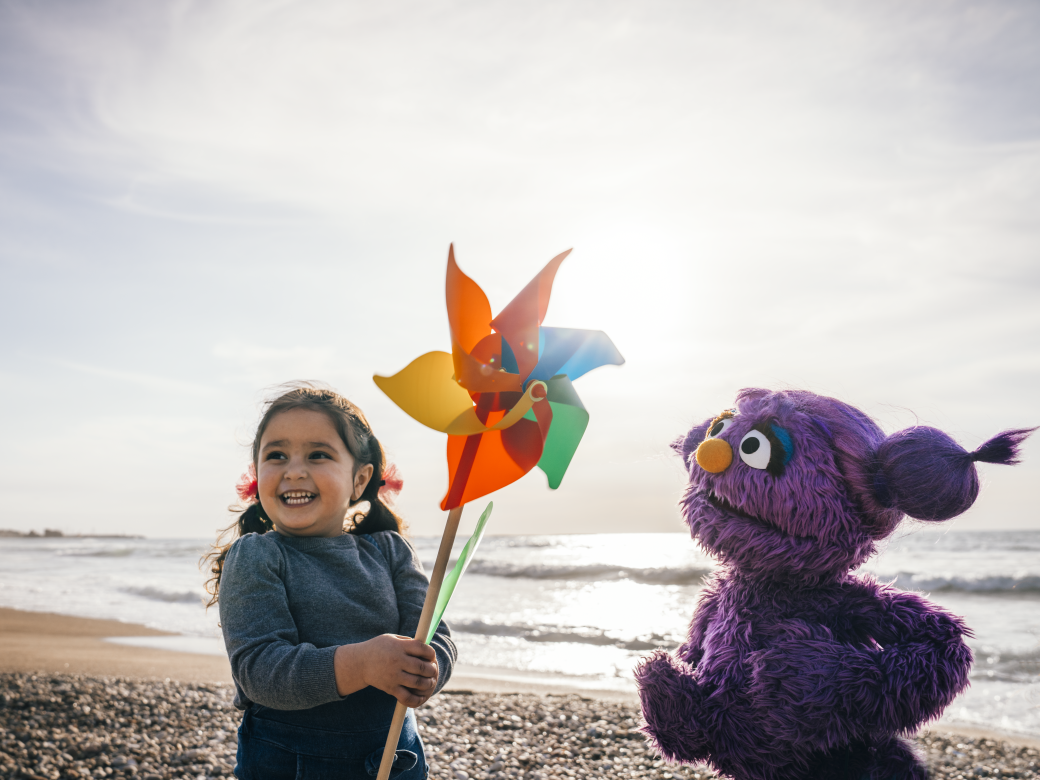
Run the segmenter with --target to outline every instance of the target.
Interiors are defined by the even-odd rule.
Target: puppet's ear
[[[683,453],[684,444],[686,439],[686,434],[685,434],[678,437],[674,440],[669,445],[673,451],[677,454],[681,456]]]

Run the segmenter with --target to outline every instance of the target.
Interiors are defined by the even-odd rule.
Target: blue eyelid
[[[789,432],[784,428],[775,424],[770,427],[774,434],[783,446],[784,452],[783,464],[786,465],[791,459],[793,455],[793,440]]]

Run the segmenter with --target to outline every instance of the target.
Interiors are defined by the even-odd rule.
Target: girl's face
[[[329,418],[321,412],[304,409],[293,409],[278,414],[269,421],[261,439],[257,472],[259,497],[263,507],[279,533],[289,536],[333,537],[341,535],[348,506],[362,494],[373,473],[373,466],[369,463],[355,471],[355,462]]]

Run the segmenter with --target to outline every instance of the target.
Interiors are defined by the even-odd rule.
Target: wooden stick
[[[435,565],[431,576],[420,619],[414,638],[425,640],[429,630],[447,565],[458,528],[462,512],[462,506],[450,510],[442,537]],[[378,773],[377,780],[388,780],[408,708],[398,701],[395,710]]]

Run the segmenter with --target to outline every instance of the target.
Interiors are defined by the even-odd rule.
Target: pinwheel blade
[[[469,436],[448,436],[447,457],[449,472],[449,488],[441,503],[443,511],[455,508],[515,482],[536,466],[543,453],[545,439],[552,422],[552,409],[547,399],[542,399],[531,407],[527,417],[522,418],[507,428]]]
[[[553,328],[543,327],[541,331],[540,361],[526,380],[546,381],[559,374],[565,374],[572,382],[589,371],[607,364],[622,365],[625,361],[609,337],[602,331],[562,328]]]
[[[465,353],[470,353],[483,338],[492,333],[491,322],[492,316],[490,304],[486,296],[477,283],[460,270],[454,258],[453,245],[450,245],[446,277],[446,300],[450,332],[453,344],[459,346]]]
[[[452,355],[455,380],[470,393],[523,391],[521,378],[516,372],[515,362],[508,347],[503,347],[501,335],[494,333],[491,326],[492,315],[489,301],[479,285],[459,269],[450,246],[446,277],[446,299],[452,345]]]
[[[473,409],[473,402],[468,392],[452,379],[453,371],[452,355],[436,351],[422,355],[396,374],[386,377],[377,375],[373,378],[378,387],[405,412],[421,423],[440,432],[448,432],[449,426],[461,416]]]
[[[429,644],[436,632],[454,590],[475,555],[493,507],[493,501],[489,503],[479,519],[474,532],[464,547],[453,569],[444,576],[428,634],[424,643]]]
[[[548,398],[552,411],[552,424],[548,432],[541,457],[537,465],[546,475],[550,488],[555,490],[559,487],[587,427],[589,420],[589,415],[577,395],[568,377],[561,375],[548,381]]]
[[[536,276],[502,311],[490,324],[506,340],[512,351],[519,376],[525,380],[539,361],[539,328],[547,312],[552,286],[557,270],[571,250],[567,250],[553,258]]]

